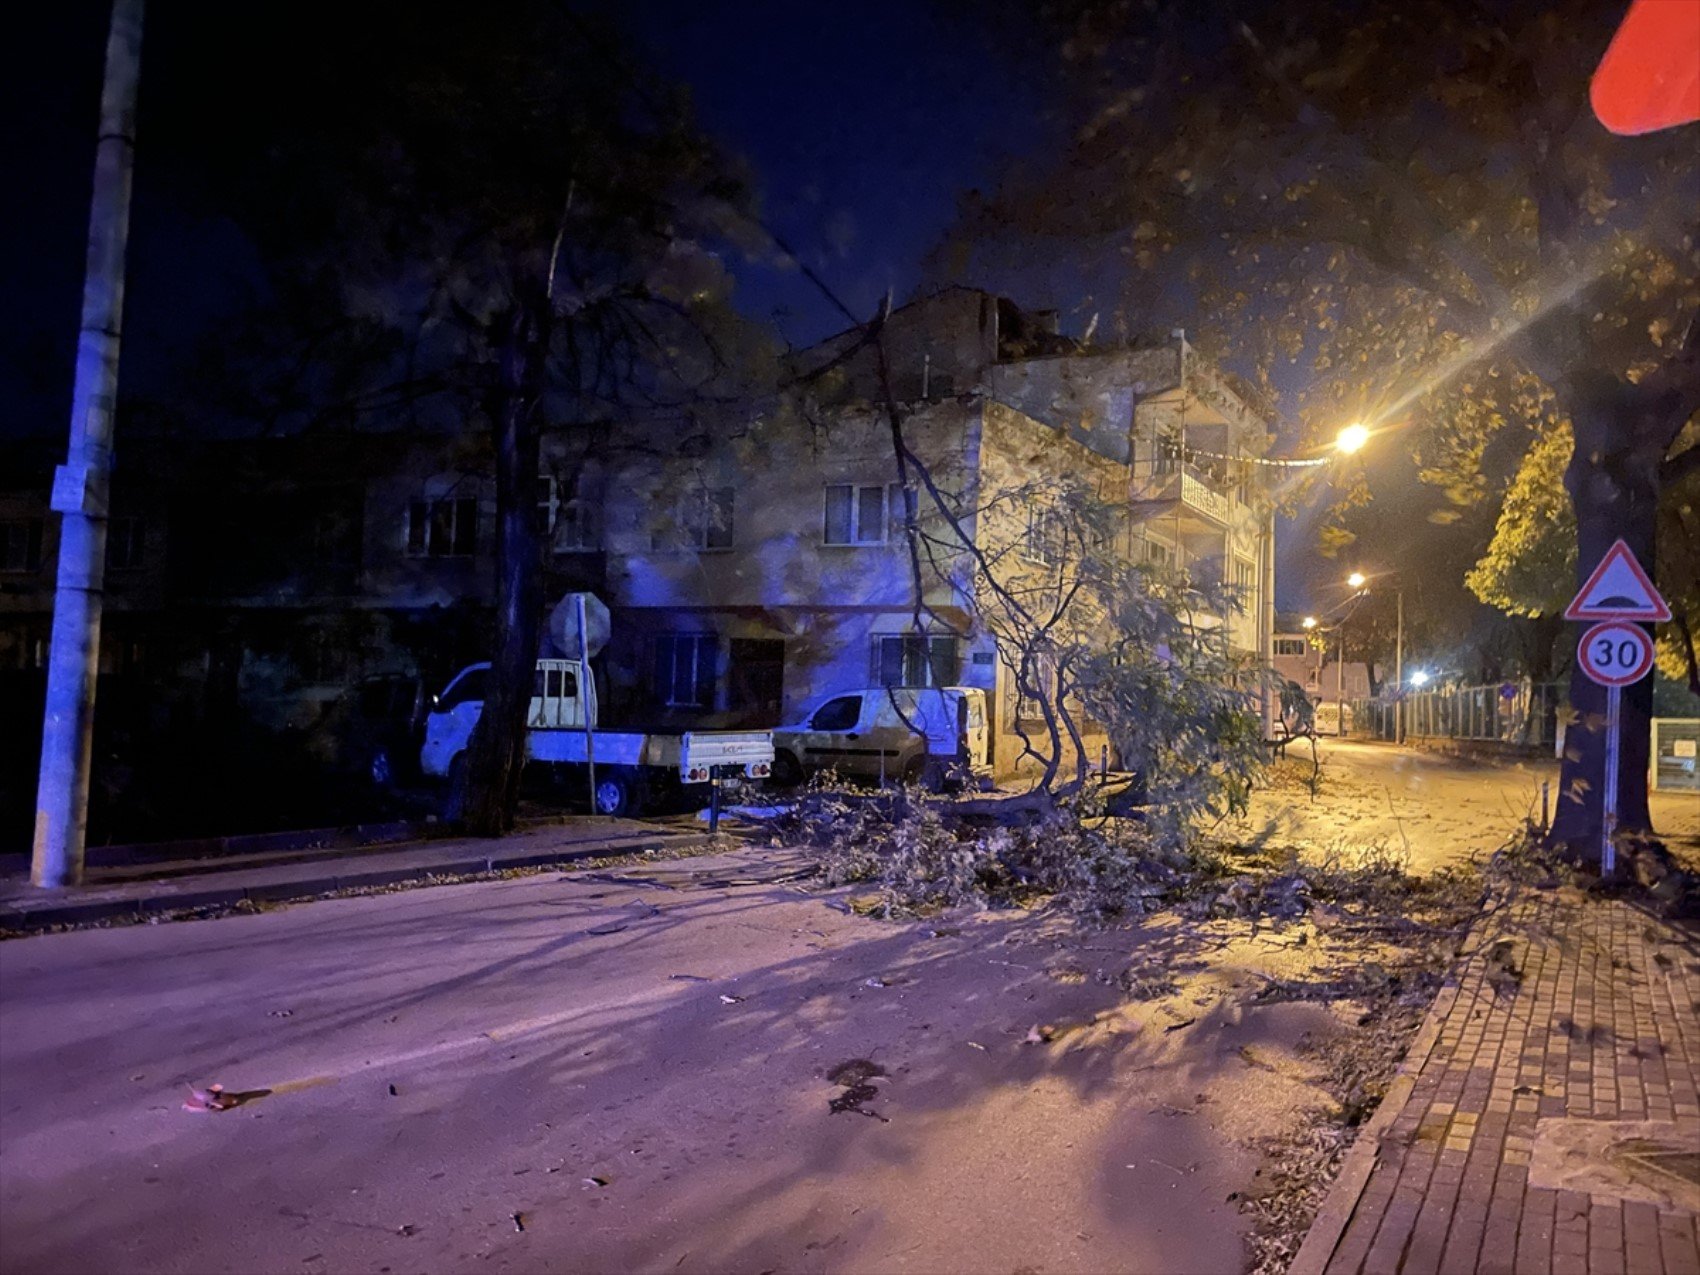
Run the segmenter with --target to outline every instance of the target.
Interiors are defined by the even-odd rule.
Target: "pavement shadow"
[[[269,1114],[287,1094],[316,1090],[285,1126],[206,1123],[207,1130],[243,1129],[243,1138],[195,1137],[195,1179],[252,1188],[274,1138],[307,1138],[314,1182],[368,1182],[376,1155],[394,1163],[458,1163],[460,1175],[483,1181],[485,1158],[557,1159],[570,1167],[500,1186],[515,1213],[536,1217],[524,1244],[563,1244],[550,1269],[766,1270],[787,1245],[822,1264],[870,1270],[901,1256],[872,1250],[888,1200],[826,1240],[806,1200],[833,1211],[846,1184],[917,1173],[990,1112],[1018,1120],[1034,1094],[1057,1093],[1104,1116],[1084,1159],[1102,1228],[1138,1245],[1148,1269],[1173,1269],[1190,1248],[1162,1234],[1163,1211],[1220,1147],[1197,1121],[1152,1119],[1138,1075],[1161,1070],[1172,1084],[1199,1086],[1231,1067],[1259,1081],[1254,1047],[1272,1027],[1224,999],[1143,1027],[1126,1021],[1129,992],[1081,967],[1085,951],[1182,979],[1205,968],[1218,939],[1202,928],[1128,927],[1082,936],[1051,913],[1016,913],[897,925],[841,916],[772,864],[728,874],[726,867],[550,878],[413,892],[384,901],[354,900],[174,930],[181,940],[153,956],[146,981],[208,1011],[173,1035],[139,1037],[122,1013],[81,1038],[79,1049],[175,1082],[291,1066],[296,1074],[265,1075]],[[37,1267],[61,1268],[157,1229],[152,1201],[132,1192],[68,1192],[58,1218],[35,1218]],[[622,1188],[641,1164],[652,1227],[598,1214],[599,1194],[576,1186],[608,1163]],[[844,1089],[828,1076],[849,1059],[867,1059],[884,1071],[864,1104],[880,1121],[831,1108]],[[75,1114],[49,1104],[7,1117],[7,1142],[48,1134]],[[121,941],[79,975],[93,981],[138,974]],[[1122,1181],[1138,1164],[1164,1192],[1130,1206]],[[58,1043],[7,1052],[20,1073],[48,1066]],[[786,940],[786,955],[750,962],[752,943]],[[571,1239],[549,1240],[548,1217],[570,1220]],[[408,1029],[427,1010],[431,1028],[423,1038]]]

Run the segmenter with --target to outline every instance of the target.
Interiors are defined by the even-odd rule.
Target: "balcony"
[[[1165,473],[1136,475],[1130,480],[1129,497],[1133,517],[1136,522],[1162,517],[1173,517],[1178,521],[1181,534],[1219,534],[1228,527],[1231,513],[1231,498],[1212,480],[1192,466],[1188,465]]]

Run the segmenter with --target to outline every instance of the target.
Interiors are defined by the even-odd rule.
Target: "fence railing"
[[[1408,693],[1404,701],[1404,730],[1407,738],[1447,738],[1533,747],[1555,747],[1566,693],[1563,684],[1522,681]],[[1351,700],[1348,727],[1354,735],[1391,740],[1396,739],[1397,703],[1389,698]]]

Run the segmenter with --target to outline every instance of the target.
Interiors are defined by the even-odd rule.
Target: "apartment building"
[[[1270,511],[1255,458],[1268,446],[1267,422],[1180,338],[1093,350],[1058,334],[1055,320],[987,293],[953,287],[894,311],[883,330],[887,375],[854,331],[797,356],[809,395],[757,405],[708,425],[677,415],[609,424],[588,453],[583,430],[545,435],[537,495],[547,601],[576,588],[599,594],[613,610],[615,634],[600,662],[611,713],[679,723],[778,725],[833,691],[873,684],[966,684],[991,692],[996,768],[1007,776],[1020,764],[1024,703],[975,577],[976,553],[1039,577],[1060,567],[1045,492],[1083,483],[1120,513],[1114,544],[1130,561],[1160,563],[1236,585],[1242,605],[1214,618],[1230,651],[1267,656],[1273,591]],[[309,435],[216,443],[137,439],[124,445],[115,478],[101,662],[103,720],[131,700],[136,737],[237,719],[263,731],[300,731],[365,677],[418,677],[430,690],[489,648],[494,572],[495,487],[485,438],[397,433]],[[31,717],[45,668],[57,530],[45,503],[53,456],[43,447],[13,454],[0,495],[0,701],[18,721]],[[0,805],[20,803],[34,775],[21,744],[0,760]],[[919,467],[900,475],[885,398],[887,380]],[[915,491],[925,550],[918,578],[903,529],[906,492]]]
[[[615,624],[608,677],[627,711],[757,724],[797,719],[811,704],[847,688],[885,684],[953,684],[983,687],[991,694],[994,766],[1005,777],[1030,764],[1021,742],[1036,724],[983,596],[984,562],[1039,576],[1058,566],[1045,511],[1046,491],[1082,481],[1120,513],[1115,543],[1127,560],[1181,568],[1233,585],[1241,605],[1199,622],[1219,628],[1230,651],[1267,656],[1273,589],[1272,517],[1254,458],[1268,446],[1267,424],[1179,339],[1148,349],[1085,351],[1058,333],[1049,317],[1025,314],[1000,297],[951,288],[896,311],[885,326],[885,372],[851,332],[805,354],[798,365],[831,369],[815,406],[760,416],[731,440],[705,439],[696,454],[658,458],[664,439],[641,440],[602,477],[607,593]],[[887,382],[901,416],[904,441],[955,517],[948,516],[914,471],[901,475],[884,393]],[[916,490],[926,556],[917,574],[903,530],[902,476]],[[1094,758],[1106,740],[1098,733],[1085,741]]]

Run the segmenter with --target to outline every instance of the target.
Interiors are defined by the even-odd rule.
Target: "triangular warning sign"
[[[1564,612],[1565,619],[1574,621],[1616,619],[1643,621],[1667,621],[1671,619],[1671,611],[1626,543],[1620,538],[1606,554]]]

